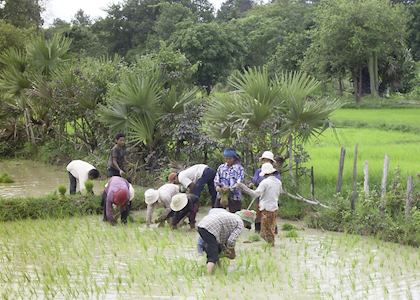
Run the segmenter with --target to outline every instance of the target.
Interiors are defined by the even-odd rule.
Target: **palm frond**
[[[153,141],[154,132],[155,128],[156,122],[155,120],[143,118],[138,118],[136,117],[129,120],[129,125],[128,130],[130,138],[130,140],[134,142],[135,144],[142,143],[146,145],[147,145]]]

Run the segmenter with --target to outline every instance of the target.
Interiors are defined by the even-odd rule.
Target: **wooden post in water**
[[[311,166],[311,185],[310,187],[312,199],[313,200],[315,199],[314,184],[314,175],[313,166]]]
[[[340,157],[338,174],[336,188],[336,193],[340,193],[341,192],[343,176],[343,172],[345,156],[345,152],[346,152],[344,147],[341,147]]]
[[[407,180],[407,194],[405,210],[405,218],[407,219],[409,218],[412,205],[413,201],[413,177],[411,176],[409,176]]]
[[[364,191],[365,195],[368,195],[369,193],[369,181],[368,166],[368,162],[366,159],[364,162]]]
[[[388,171],[389,163],[389,158],[387,154],[385,154],[384,161],[383,170],[383,174],[381,184],[381,198],[380,209],[383,214],[384,210],[385,202],[384,204],[386,193],[386,188]]]
[[[351,204],[351,208],[354,212],[355,208],[355,202],[357,198],[357,167],[358,149],[358,144],[355,145],[354,154],[353,175],[352,189]]]

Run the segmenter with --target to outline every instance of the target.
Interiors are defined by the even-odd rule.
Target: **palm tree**
[[[104,121],[113,129],[127,132],[131,140],[136,144],[143,144],[153,149],[155,142],[159,140],[158,123],[163,116],[168,113],[179,113],[183,112],[186,105],[194,101],[197,90],[193,89],[184,91],[177,91],[175,87],[165,90],[161,81],[153,73],[148,75],[131,73],[125,76],[112,94],[111,98],[108,105],[101,108],[100,113]]]
[[[25,51],[14,49],[7,49],[0,57],[0,61],[4,66],[0,76],[0,88],[3,92],[9,104],[20,109],[24,117],[28,139],[33,144],[35,144],[35,136],[33,128],[33,122],[41,124],[45,130],[48,129],[48,113],[51,107],[51,101],[48,83],[52,74],[59,71],[63,67],[70,44],[70,40],[66,38],[55,35],[49,41],[41,37],[36,38],[30,43]]]
[[[234,91],[222,94],[215,94],[209,102],[205,116],[206,123],[205,128],[212,136],[218,139],[223,139],[227,142],[234,142],[244,136],[252,137],[251,141],[246,141],[241,146],[248,151],[260,151],[266,148],[272,148],[276,146],[275,140],[279,141],[278,145],[286,145],[278,150],[281,152],[288,148],[290,173],[293,179],[292,165],[293,159],[293,147],[295,140],[305,142],[311,138],[320,135],[330,124],[328,118],[332,112],[339,107],[338,102],[334,100],[315,98],[314,94],[319,86],[319,82],[302,72],[285,73],[280,76],[276,76],[276,80],[270,80],[266,69],[252,68],[240,74],[235,74],[229,82]]]

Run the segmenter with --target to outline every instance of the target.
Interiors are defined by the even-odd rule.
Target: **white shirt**
[[[192,183],[196,183],[199,178],[201,178],[204,171],[208,166],[204,164],[196,164],[178,173],[178,180],[186,189]]]
[[[259,209],[269,211],[276,211],[278,208],[278,201],[279,197],[282,192],[282,184],[280,180],[274,176],[270,176],[262,180],[255,192],[257,194],[260,196],[259,203]]]
[[[158,202],[152,203],[154,204],[147,205],[147,211],[146,220],[147,224],[151,224],[153,215],[153,212],[155,207],[159,203],[163,204],[165,208],[163,215],[167,216],[171,211],[170,205],[172,197],[178,193],[179,193],[179,186],[175,184],[171,184],[167,183],[169,184],[165,184],[158,189],[159,195]]]
[[[73,160],[68,164],[66,168],[68,172],[69,172],[78,180],[79,184],[79,190],[81,191],[85,190],[85,183],[88,179],[88,175],[89,171],[96,168],[92,165],[84,161],[80,160]]]
[[[280,195],[283,191],[281,181],[277,178],[272,175],[265,178],[261,182],[256,190],[252,190],[242,183],[237,183],[238,186],[244,191],[249,194],[254,198],[260,197],[259,202],[259,209],[273,212],[278,209],[278,200]]]

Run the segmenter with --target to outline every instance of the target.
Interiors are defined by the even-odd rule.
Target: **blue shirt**
[[[244,169],[240,163],[236,163],[229,167],[226,162],[218,167],[214,181],[215,186],[224,187],[229,187],[233,194],[233,200],[241,201],[241,193],[240,189],[232,187],[238,182],[244,182]],[[218,193],[217,197],[220,198],[220,194]]]

